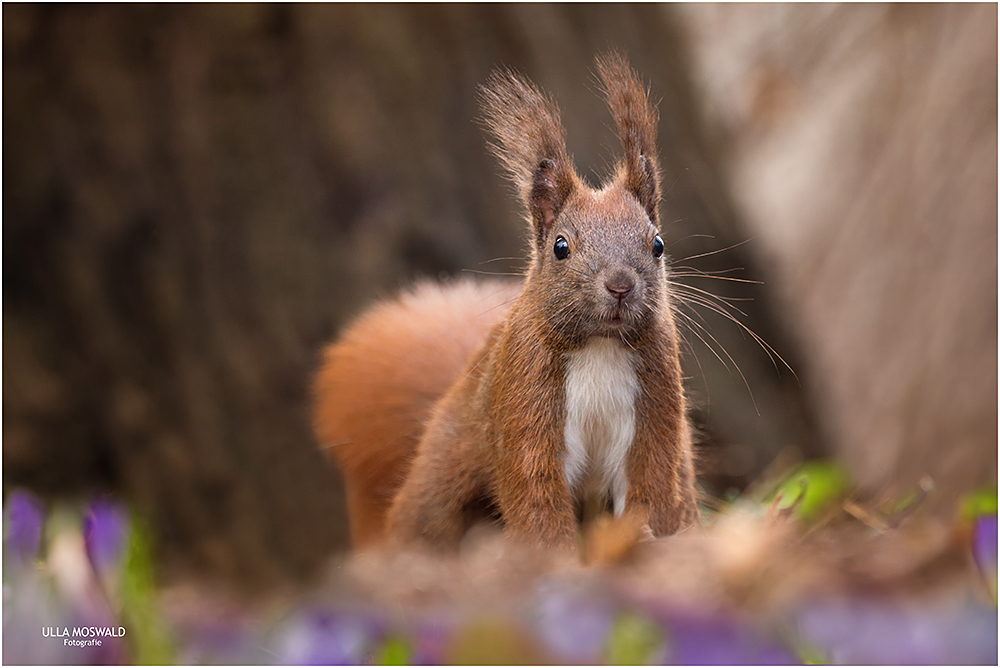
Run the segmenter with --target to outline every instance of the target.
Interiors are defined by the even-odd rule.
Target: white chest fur
[[[620,341],[605,338],[593,338],[583,349],[567,355],[566,381],[565,472],[570,488],[578,500],[592,494],[611,495],[615,515],[620,515],[624,510],[627,491],[627,455],[633,441],[635,430],[635,401],[639,388],[631,353]]]

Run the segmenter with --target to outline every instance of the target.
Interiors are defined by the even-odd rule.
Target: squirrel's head
[[[525,204],[532,231],[532,254],[526,290],[551,327],[552,333],[568,340],[583,341],[594,335],[634,338],[656,323],[658,317],[669,308],[666,293],[666,257],[658,225],[660,182],[655,149],[657,114],[640,79],[622,56],[613,53],[597,58],[597,67],[625,154],[601,189],[592,189],[578,175],[565,149],[565,133],[556,104],[527,80],[510,72],[495,72],[481,92],[486,123],[497,141],[491,147],[505,166]]]

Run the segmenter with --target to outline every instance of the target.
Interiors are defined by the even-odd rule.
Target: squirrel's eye
[[[553,249],[555,255],[558,260],[564,260],[570,255],[570,249],[567,240],[562,236],[557,236]]]
[[[654,258],[659,258],[663,255],[664,251],[664,245],[662,240],[660,236],[656,235],[653,242],[653,254]]]

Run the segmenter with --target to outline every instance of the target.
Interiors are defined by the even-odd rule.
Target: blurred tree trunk
[[[997,5],[980,4],[882,5],[686,6],[680,21],[693,46],[691,73],[706,103],[702,106],[724,149],[719,164],[758,243],[776,299],[798,337],[814,371],[805,381],[833,451],[849,466],[853,479],[875,497],[898,498],[914,489],[924,475],[937,483],[929,507],[951,514],[961,494],[980,485],[997,485]]]

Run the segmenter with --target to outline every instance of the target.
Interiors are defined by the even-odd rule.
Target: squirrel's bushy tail
[[[492,326],[505,316],[520,285],[507,283],[462,281],[449,285],[425,283],[391,301],[382,302],[355,321],[323,354],[323,362],[313,384],[314,403],[313,424],[319,442],[338,466],[344,478],[352,542],[356,549],[377,543],[384,537],[386,514],[406,474],[433,404],[443,395],[465,367],[467,359],[481,346]]]

